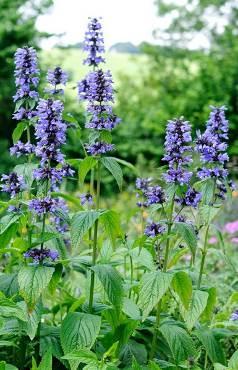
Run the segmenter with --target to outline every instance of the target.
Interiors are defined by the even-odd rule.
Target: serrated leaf
[[[22,301],[17,304],[24,310],[27,320],[27,322],[20,323],[21,328],[24,330],[31,340],[33,340],[35,337],[41,317],[42,308],[42,304],[41,302],[37,303],[34,309],[35,310],[30,311],[30,313],[27,307],[26,303]]]
[[[139,290],[139,296],[138,305],[141,309],[143,314],[142,317],[144,321],[151,311],[164,295],[168,289],[171,283],[173,276],[172,274],[162,272],[158,271],[154,271],[156,272],[147,273],[143,275],[140,285]]]
[[[101,323],[101,319],[99,316],[78,312],[69,313],[63,321],[61,328],[61,335],[60,333],[62,347],[65,355],[72,352],[86,347],[86,348],[90,349],[93,345],[96,339],[99,332]],[[72,370],[76,370],[81,360],[70,360],[70,365]]]
[[[117,162],[113,157],[102,157],[101,160],[101,162],[106,169],[110,172],[115,179],[117,183],[120,190],[122,189],[123,175],[120,165]]]
[[[215,307],[217,295],[216,288],[214,287],[212,287],[206,290],[207,294],[208,292],[208,297],[207,304],[204,311],[202,315],[202,319],[206,321],[210,321],[212,319],[214,307]]]
[[[71,226],[71,239],[73,248],[75,248],[79,247],[81,239],[85,234],[93,225],[100,215],[100,212],[91,210],[87,211],[82,211],[75,214],[72,219]]]
[[[97,159],[91,156],[87,156],[81,161],[80,162],[78,167],[79,173],[79,180],[81,184],[83,184],[85,180],[85,178],[88,172],[93,168],[94,168],[97,163]]]
[[[217,341],[213,332],[212,329],[211,329],[204,327],[200,327],[200,328],[194,331],[194,333],[198,338],[199,340],[203,345],[212,363],[219,363],[223,365],[225,365],[225,357],[223,349],[219,341]]]
[[[187,245],[194,257],[196,249],[197,245],[197,237],[194,229],[193,226],[187,223],[180,222],[176,222],[174,225],[174,232],[179,234]]]
[[[89,364],[93,366],[93,365],[97,365],[98,362],[97,357],[95,353],[86,348],[81,348],[83,349],[79,349],[67,354],[61,358],[68,360],[77,360],[81,363],[83,363],[89,365]]]
[[[110,157],[114,159],[120,164],[131,169],[132,170],[136,173],[138,173],[137,168],[129,162],[121,159],[120,158],[112,157]]]
[[[11,214],[9,214],[1,218],[0,223],[0,234],[3,234],[10,226],[14,224],[19,220],[20,217],[21,216],[13,213]]]
[[[39,365],[38,370],[52,370],[52,354],[50,350],[48,350],[43,357]]]
[[[208,205],[204,205],[199,207],[199,213],[201,220],[202,223],[207,224],[211,223],[211,222],[217,215],[220,210],[220,208],[218,207],[212,207]]]
[[[113,244],[115,244],[115,242],[116,238],[122,235],[122,231],[120,223],[120,217],[118,213],[112,210],[107,210],[109,211],[103,212],[100,216],[100,220],[102,223],[105,229],[107,235],[110,239]]]
[[[118,308],[122,305],[123,293],[122,277],[121,276],[115,268],[110,265],[104,264],[97,265],[91,268],[96,274],[101,283],[102,284],[107,295],[109,300],[114,306]]]
[[[176,325],[165,323],[161,325],[160,330],[163,336],[166,340],[168,344],[174,359],[175,363],[177,364],[187,359],[191,356],[194,357],[196,354],[196,352],[193,341],[192,339],[184,329]]]
[[[197,290],[193,292],[192,300],[189,306],[188,310],[186,310],[182,309],[181,312],[187,326],[190,331],[199,318],[200,316],[204,311],[206,307],[208,298],[208,293],[204,291]]]
[[[190,277],[187,273],[183,271],[179,271],[174,274],[172,284],[173,289],[178,295],[185,309],[188,309],[190,301],[192,297],[192,281]]]
[[[141,316],[139,308],[135,302],[131,299],[127,298],[124,298],[123,303],[123,307],[122,309],[125,314],[134,320],[140,320]]]
[[[17,275],[17,273],[14,273],[10,274],[4,274],[0,275],[0,291],[6,295],[4,296],[11,297],[17,293],[19,289]]]
[[[237,370],[238,368],[238,350],[234,352],[228,363],[229,369],[230,370]]]
[[[0,295],[0,316],[8,318],[10,317],[11,318],[13,317],[18,319],[22,321],[27,321],[27,316],[23,309],[18,304],[7,298],[2,295]]]
[[[14,142],[14,144],[18,142],[22,135],[27,125],[26,121],[22,121],[18,123],[12,134],[13,144]]]
[[[151,271],[155,270],[155,266],[153,258],[151,253],[146,249],[142,247],[137,247],[130,250],[129,253],[133,259],[133,261],[139,264],[139,266],[141,266],[145,267],[150,271]]]
[[[21,268],[18,274],[18,281],[20,290],[20,294],[26,302],[29,308],[34,308],[35,304],[45,288],[47,287],[51,279],[52,275],[55,269],[51,267],[41,266],[26,266]]]

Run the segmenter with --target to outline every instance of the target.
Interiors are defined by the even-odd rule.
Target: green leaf
[[[91,156],[87,156],[80,162],[78,167],[79,173],[79,180],[81,184],[83,184],[85,180],[85,178],[88,172],[93,168],[94,168],[97,163],[97,159]]]
[[[124,166],[129,168],[130,169],[134,171],[132,172],[138,173],[137,168],[133,165],[127,161],[114,157],[110,157],[112,158],[118,162],[120,164]]]
[[[147,360],[147,353],[146,349],[144,345],[135,341],[136,340],[129,339],[125,345],[123,346],[119,355],[119,359],[126,365],[131,365],[134,359],[140,364],[145,364]],[[131,367],[128,368],[131,369]]]
[[[18,275],[18,281],[20,289],[20,293],[30,308],[34,308],[35,304],[45,288],[47,287],[51,279],[52,275],[55,269],[51,267],[41,266],[27,266],[21,268]]]
[[[201,220],[202,223],[207,224],[211,223],[212,221],[217,215],[220,210],[220,207],[212,207],[208,205],[204,205],[199,207],[199,213]]]
[[[177,293],[185,309],[188,309],[190,301],[192,297],[192,281],[190,277],[187,273],[183,271],[180,271],[175,273],[173,277],[172,286],[173,290]]]
[[[98,364],[98,362],[97,357],[95,353],[86,348],[82,348],[74,351],[62,357],[63,359],[72,360],[77,360],[81,363],[87,364],[93,366]]]
[[[11,214],[9,214],[1,218],[0,223],[0,234],[3,234],[10,226],[14,224],[19,220],[20,217],[21,216],[13,213]]]
[[[123,307],[122,309],[125,314],[134,320],[140,320],[141,317],[139,308],[133,300],[128,298],[124,298],[123,303]]]
[[[2,249],[8,247],[8,246],[13,238],[15,237],[18,229],[18,222],[12,224],[1,234],[0,235],[0,248]]]
[[[27,316],[23,309],[16,303],[5,297],[1,294],[0,297],[0,316],[4,317],[9,318],[13,317],[23,321],[27,321]]]
[[[154,271],[156,272],[147,273],[143,275],[140,285],[139,290],[139,296],[138,305],[141,309],[143,314],[142,317],[144,321],[151,311],[164,295],[168,289],[171,283],[173,276],[172,274],[162,272],[158,271]]]
[[[55,291],[58,283],[59,282],[62,275],[63,268],[62,264],[56,264],[55,267],[55,269],[49,284],[49,290],[51,294],[54,294]]]
[[[229,369],[230,370],[237,370],[238,368],[238,350],[235,352],[234,352],[228,363]]]
[[[11,297],[16,294],[18,293],[19,288],[18,284],[17,273],[14,273],[10,274],[4,274],[0,275],[0,291],[6,295],[7,297]]]
[[[71,237],[73,249],[79,247],[81,239],[85,234],[93,225],[100,215],[100,212],[91,210],[87,211],[82,211],[75,214],[72,219],[71,228]]]
[[[223,349],[219,341],[217,341],[214,334],[212,330],[206,327],[200,327],[200,328],[194,331],[194,333],[203,345],[212,363],[219,363],[224,365],[226,364],[225,359],[225,357]]]
[[[200,316],[204,311],[206,307],[208,299],[208,293],[204,291],[201,291],[197,290],[193,292],[192,300],[189,306],[188,310],[186,310],[182,309],[181,312],[187,326],[190,331],[199,318]]]
[[[202,202],[206,204],[210,204],[213,198],[214,194],[214,179],[209,179],[202,181],[200,185],[200,191],[201,191],[203,195]]]
[[[101,323],[101,319],[99,316],[78,312],[69,313],[63,321],[61,328],[61,344],[65,355],[72,352],[86,347],[86,348],[90,349],[93,345],[96,339],[99,332]],[[76,370],[81,360],[70,360],[71,369]]]
[[[100,221],[102,221],[102,223],[105,229],[107,236],[109,236],[110,240],[114,246],[115,242],[116,238],[122,235],[122,231],[120,223],[120,217],[118,213],[112,210],[108,210],[108,211],[102,213],[100,217]]]
[[[50,350],[49,349],[43,357],[39,365],[38,370],[52,370],[52,354]]]
[[[129,253],[130,254],[132,258],[134,263],[136,262],[140,266],[146,267],[149,271],[151,271],[155,270],[154,260],[153,259],[152,255],[148,250],[144,248],[137,247],[130,250]]]
[[[114,306],[119,308],[122,305],[123,293],[122,277],[121,276],[115,268],[110,265],[104,264],[93,266],[92,269],[96,274],[101,283],[102,284],[107,295],[109,300]]]
[[[12,134],[13,143],[16,144],[14,143],[18,142],[22,135],[27,125],[27,122],[26,121],[22,121],[18,123]]]
[[[106,169],[110,172],[115,179],[117,183],[120,190],[122,189],[123,175],[120,165],[117,162],[113,157],[102,157],[101,160],[101,162]]]
[[[111,132],[104,130],[103,129],[100,133],[100,140],[104,142],[111,143],[112,141],[112,136]]]
[[[206,290],[208,294],[208,298],[206,307],[202,315],[202,319],[206,321],[210,321],[212,319],[214,307],[215,307],[217,295],[216,288],[214,287],[212,287]]]
[[[190,356],[195,356],[196,354],[194,344],[192,339],[183,328],[173,324],[172,324],[165,323],[161,325],[160,330],[163,336],[166,340],[168,344],[176,364],[180,363],[180,362],[185,360]]]
[[[194,257],[196,249],[197,245],[197,237],[194,229],[192,225],[186,223],[180,222],[176,222],[174,225],[174,231],[179,234],[187,245]]]
[[[24,322],[20,323],[22,330],[24,330],[31,340],[33,340],[35,338],[38,327],[39,321],[40,323],[42,308],[42,303],[40,302],[38,302],[33,310],[29,312],[29,311],[25,302],[21,301],[23,302],[19,302],[18,304],[24,311],[27,318],[27,322]]]

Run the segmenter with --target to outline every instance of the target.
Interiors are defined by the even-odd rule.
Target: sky
[[[53,37],[48,40],[43,40],[43,48],[51,48],[55,43],[74,44],[83,41],[84,34],[89,17],[97,17],[102,16],[103,22],[106,48],[117,42],[125,42],[129,41],[137,45],[143,41],[153,42],[152,32],[158,25],[158,18],[156,15],[156,7],[153,0],[54,0],[54,5],[48,14],[40,16],[37,22],[37,29],[63,36],[59,37]]]

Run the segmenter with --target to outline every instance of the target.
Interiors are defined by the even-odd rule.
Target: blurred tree
[[[21,47],[25,45],[37,46],[40,38],[47,35],[37,31],[35,25],[37,17],[45,11],[52,4],[52,0],[0,0],[0,14],[1,18],[0,27],[0,98],[0,138],[10,139],[12,130],[15,125],[11,118],[14,107],[12,100],[12,96],[15,92],[14,79],[14,70],[13,59],[14,53],[17,47]],[[0,142],[1,152],[6,145],[6,142]],[[9,164],[5,162],[5,167]]]

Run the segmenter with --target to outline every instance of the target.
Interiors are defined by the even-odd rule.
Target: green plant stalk
[[[90,178],[90,193],[93,197],[94,191],[94,167],[91,171]],[[89,239],[91,245],[92,242],[92,228],[90,228],[89,231]]]
[[[171,207],[168,219],[168,225],[167,238],[166,245],[164,262],[162,271],[165,272],[167,271],[167,267],[169,255],[170,243],[170,237],[173,221],[173,213],[174,207],[175,193],[172,199],[171,206]],[[155,353],[158,331],[160,323],[160,318],[162,303],[162,298],[158,303],[156,313],[156,321],[154,326],[154,330],[151,348],[150,357],[151,361],[153,358]]]
[[[132,288],[133,281],[134,277],[134,273],[133,262],[131,254],[129,257],[130,261],[130,279],[131,287],[129,293],[129,298],[131,298]]]
[[[97,249],[98,229],[98,220],[96,220],[95,223],[94,228],[93,247],[92,262],[92,266],[96,265],[97,253]],[[96,201],[96,210],[98,210],[100,206],[100,197],[101,177],[101,171],[100,162],[98,162],[97,169],[97,182]],[[94,287],[95,283],[95,273],[92,269],[91,274],[90,288],[89,299],[89,312],[92,312],[93,304]]]
[[[204,242],[204,246],[202,251],[202,255],[200,267],[199,276],[197,285],[197,289],[199,289],[201,285],[202,277],[204,269],[207,252],[208,238],[210,225],[208,225],[206,229]]]

